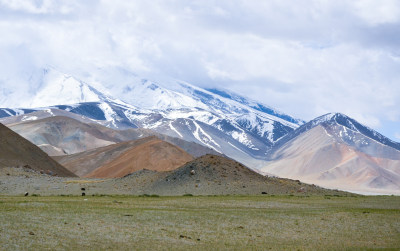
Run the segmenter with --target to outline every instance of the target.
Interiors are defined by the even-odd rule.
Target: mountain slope
[[[373,130],[342,114],[327,114],[305,124],[293,132],[282,138],[270,152],[271,163],[261,170],[280,176],[301,180],[305,182],[318,184],[322,186],[366,193],[377,193],[400,194],[400,157],[399,144],[388,139]]]
[[[95,178],[111,178],[122,177],[133,172],[144,169],[158,171],[170,171],[193,159],[193,157],[182,149],[176,146],[161,140],[154,136],[150,136],[142,139],[115,144],[72,155],[56,157],[55,159],[61,163],[67,168],[79,176]]]
[[[52,159],[46,154],[37,147],[5,126],[0,123],[0,168],[9,167],[23,167],[32,169],[38,171],[42,171],[48,174],[54,174],[59,176],[74,177],[75,175],[69,171]]]
[[[27,121],[23,123],[14,124],[10,124],[9,127],[16,132],[29,140],[43,149],[48,151],[49,154],[54,155],[59,155],[70,154],[107,145],[113,144],[118,137],[114,136],[114,130],[104,127],[83,123],[68,117],[56,116],[43,119]]]
[[[123,130],[118,130],[106,127],[101,125],[94,120],[69,112],[57,109],[48,109],[46,110],[38,111],[28,114],[4,118],[0,120],[0,122],[6,123],[13,130],[41,148],[45,152],[52,156],[56,156],[76,153],[120,142],[134,140],[145,137],[152,136],[156,136],[165,141],[180,147],[193,156],[198,157],[207,154],[219,154],[208,147],[191,142],[161,134],[148,129],[135,128]]]
[[[105,86],[110,86],[106,94],[73,76],[51,69],[43,70],[43,78],[38,78],[41,82],[39,90],[31,96],[31,103],[21,103],[21,107],[25,106],[32,110],[0,108],[0,116],[9,116],[13,114],[20,114],[37,109],[57,108],[90,118],[103,125],[116,129],[139,128],[150,129],[159,133],[197,143],[213,149],[217,152],[225,154],[254,168],[265,163],[266,151],[278,140],[304,122],[291,117],[259,103],[226,91],[214,89],[208,90],[191,85],[182,81],[168,79],[157,82],[135,76],[125,71],[114,78],[124,84],[112,85],[104,82],[100,90],[106,90]],[[93,80],[97,87],[107,78]],[[116,97],[112,97],[107,93],[113,93]],[[0,106],[8,104],[3,102]]]

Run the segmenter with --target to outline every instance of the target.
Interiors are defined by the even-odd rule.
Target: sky
[[[197,1],[179,0],[126,1],[122,0],[99,1],[95,0],[76,1],[72,0],[37,0],[33,1],[13,0],[0,0],[0,95],[7,95],[7,91],[22,91],[34,88],[26,79],[17,77],[35,69],[50,65],[72,74],[82,74],[96,69],[119,68],[146,76],[167,76],[178,79],[203,87],[224,88],[265,103],[295,117],[307,120],[329,112],[339,112],[344,113],[369,126],[396,141],[400,141],[400,0],[300,0],[296,1],[284,0],[201,0]]]

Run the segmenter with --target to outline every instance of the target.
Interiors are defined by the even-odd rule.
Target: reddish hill
[[[96,169],[85,177],[107,178],[122,177],[133,172],[144,169],[158,171],[170,171],[175,169],[187,162],[192,160],[193,157],[180,148],[155,137],[151,137],[151,140],[137,146],[133,147],[108,163]]]
[[[182,149],[176,146],[162,140],[154,136],[150,136],[139,140],[124,142],[103,147],[67,156],[60,156],[54,158],[71,171],[82,177],[111,178],[118,177],[122,177],[130,173],[143,169],[159,171],[169,171],[175,169],[189,161],[193,160],[193,157]]]

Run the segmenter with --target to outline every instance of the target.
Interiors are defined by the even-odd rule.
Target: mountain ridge
[[[168,82],[162,85],[150,80],[127,74],[131,79],[125,81],[126,83],[119,92],[124,94],[115,99],[107,94],[100,93],[97,89],[82,81],[69,75],[50,69],[44,73],[47,77],[41,87],[53,96],[49,102],[49,106],[45,107],[46,97],[42,95],[43,91],[38,91],[41,103],[30,103],[40,105],[40,107],[20,109],[0,109],[0,113],[2,117],[29,112],[54,108],[60,109],[88,117],[105,126],[118,129],[137,128],[145,128],[174,137],[182,138],[201,144],[238,160],[252,167],[260,166],[265,161],[266,149],[270,148],[277,140],[303,123],[302,121],[272,110],[266,106],[237,95],[220,95],[182,81]],[[75,88],[66,89],[53,87],[59,83],[70,83]],[[164,86],[171,84],[172,88],[168,89]],[[60,103],[55,104],[54,100]],[[74,104],[67,103],[79,102]]]
[[[361,193],[400,194],[400,150],[396,149],[397,144],[389,139],[349,117],[338,112],[321,116],[301,126],[281,139],[269,153],[270,162],[261,170],[282,177],[290,178],[320,185],[326,187]]]
[[[158,133],[149,129],[133,128],[122,130],[118,130],[106,127],[91,120],[83,116],[79,116],[73,113],[61,110],[51,109],[52,110],[39,111],[26,115],[22,115],[0,119],[1,122],[5,123],[13,130],[40,147],[50,155],[55,156],[72,154],[120,142],[135,140],[149,136],[155,136],[165,141],[178,146],[196,157],[206,154],[218,154],[218,153],[202,145]]]
[[[276,149],[301,134],[321,124],[326,125],[331,125],[335,123],[344,127],[356,133],[362,134],[372,140],[381,144],[392,148],[400,152],[400,143],[394,141],[384,136],[378,132],[360,123],[346,115],[341,113],[329,113],[318,117],[304,124],[297,129],[287,134],[274,144],[274,148]],[[344,138],[343,141],[346,141],[346,135],[341,134],[340,137]],[[269,154],[271,155],[274,152],[270,150]],[[365,144],[365,142],[360,142],[361,144]]]

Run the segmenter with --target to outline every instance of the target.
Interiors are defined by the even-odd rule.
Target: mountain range
[[[326,187],[366,193],[400,194],[400,144],[389,139],[349,117],[339,113],[327,114],[308,122],[290,116],[265,105],[226,90],[216,89],[204,89],[179,80],[152,81],[130,73],[124,74],[122,78],[116,78],[122,83],[113,87],[117,90],[106,89],[111,84],[97,80],[91,84],[52,68],[48,68],[34,73],[28,81],[36,81],[35,85],[38,89],[31,91],[29,98],[18,103],[18,107],[13,106],[15,99],[11,94],[0,98],[0,122],[6,125],[40,147],[49,154],[61,156],[81,153],[114,144],[138,139],[154,135],[181,148],[196,157],[209,153],[225,155],[265,174],[296,179]]]
[[[165,141],[180,147],[195,157],[207,154],[218,154],[217,152],[202,145],[158,133],[148,129],[137,128],[133,128],[121,130],[112,129],[99,124],[85,117],[61,110],[55,109],[48,109],[48,110],[32,112],[28,115],[21,115],[4,118],[0,120],[4,124],[39,147],[49,155],[54,156],[69,155],[117,143],[129,141],[151,136],[155,136]]]
[[[11,103],[12,96],[0,99],[0,106],[6,107],[0,110],[0,117],[5,117],[30,113],[40,110],[59,109],[87,117],[97,123],[116,129],[139,128],[151,129],[156,132],[198,143],[237,160],[252,167],[261,167],[265,164],[266,150],[283,136],[305,122],[282,113],[262,104],[223,90],[212,89],[206,90],[181,81],[169,82],[163,85],[144,79],[129,75],[131,80],[117,93],[123,93],[117,98],[111,97],[111,95],[102,93],[92,86],[74,77],[50,68],[42,71],[41,76],[35,72],[35,79],[41,83],[34,84],[41,87],[34,91],[28,101],[20,103],[20,108],[11,108],[6,105]],[[26,116],[23,120],[34,120],[36,116]],[[169,89],[164,86],[169,85]]]
[[[280,176],[286,177],[333,188],[339,187],[348,191],[378,193],[399,193],[400,189],[400,144],[392,141],[375,131],[340,113],[323,115],[309,122],[283,137],[269,152],[270,163],[261,170]]]

